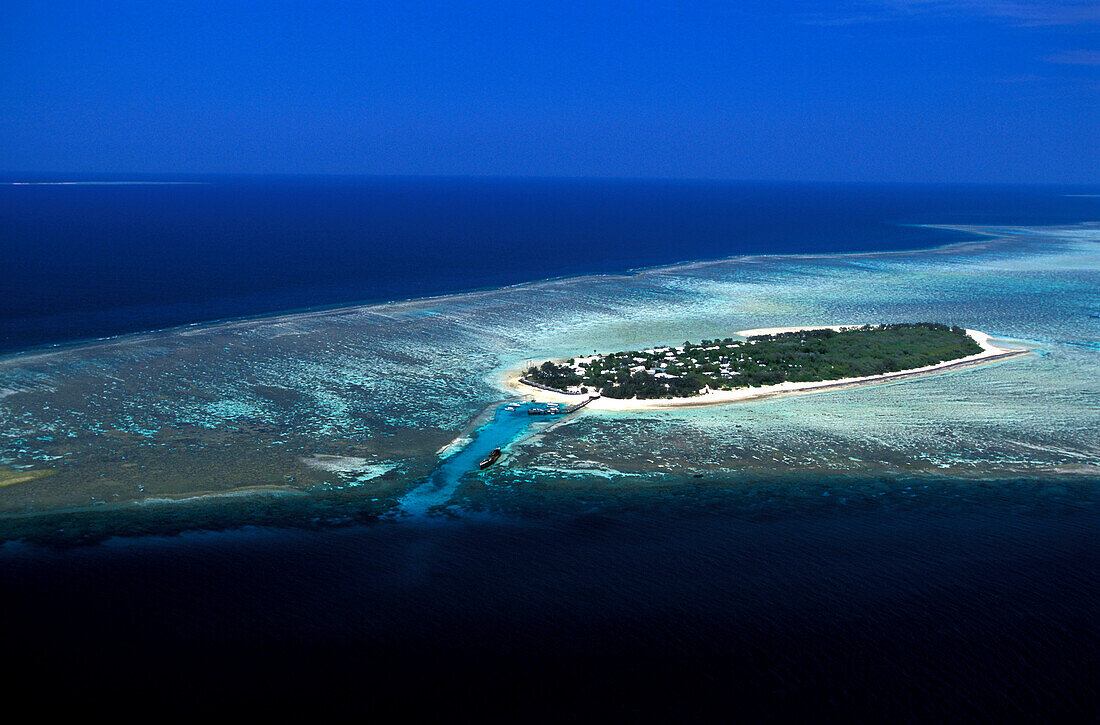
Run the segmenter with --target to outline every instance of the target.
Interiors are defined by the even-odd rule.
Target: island
[[[619,409],[709,404],[777,394],[869,383],[925,374],[1025,354],[1027,350],[996,348],[985,333],[945,324],[922,322],[852,326],[834,325],[744,330],[732,337],[579,357],[533,365],[507,380],[508,388],[555,400],[576,400],[578,396],[599,396],[593,407]]]

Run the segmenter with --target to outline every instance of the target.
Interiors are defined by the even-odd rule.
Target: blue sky
[[[0,2],[0,170],[16,172],[291,173],[532,175],[757,179],[1100,183],[1100,2],[865,0],[846,2],[446,2],[109,2]]]

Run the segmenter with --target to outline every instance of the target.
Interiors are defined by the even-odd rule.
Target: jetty
[[[559,394],[578,396],[586,394],[584,392],[557,388],[532,381],[525,377],[521,377],[518,382],[529,386]]]
[[[540,407],[532,407],[527,410],[529,415],[565,415],[579,410],[600,397],[599,395],[589,395],[585,400],[571,405],[563,405],[556,403],[547,403]]]

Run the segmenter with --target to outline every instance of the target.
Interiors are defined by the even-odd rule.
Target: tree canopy
[[[752,337],[740,342],[729,338],[652,349],[611,353],[560,364],[547,361],[524,372],[527,379],[562,391],[583,386],[613,398],[692,397],[705,391],[769,385],[785,382],[811,382],[866,376],[918,368],[979,353],[982,347],[960,327],[934,323],[901,323],[848,328],[799,331]]]

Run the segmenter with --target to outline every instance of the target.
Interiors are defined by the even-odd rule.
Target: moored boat
[[[493,450],[486,459],[482,460],[479,465],[479,469],[486,469],[498,460],[501,454],[501,449],[498,447]]]

